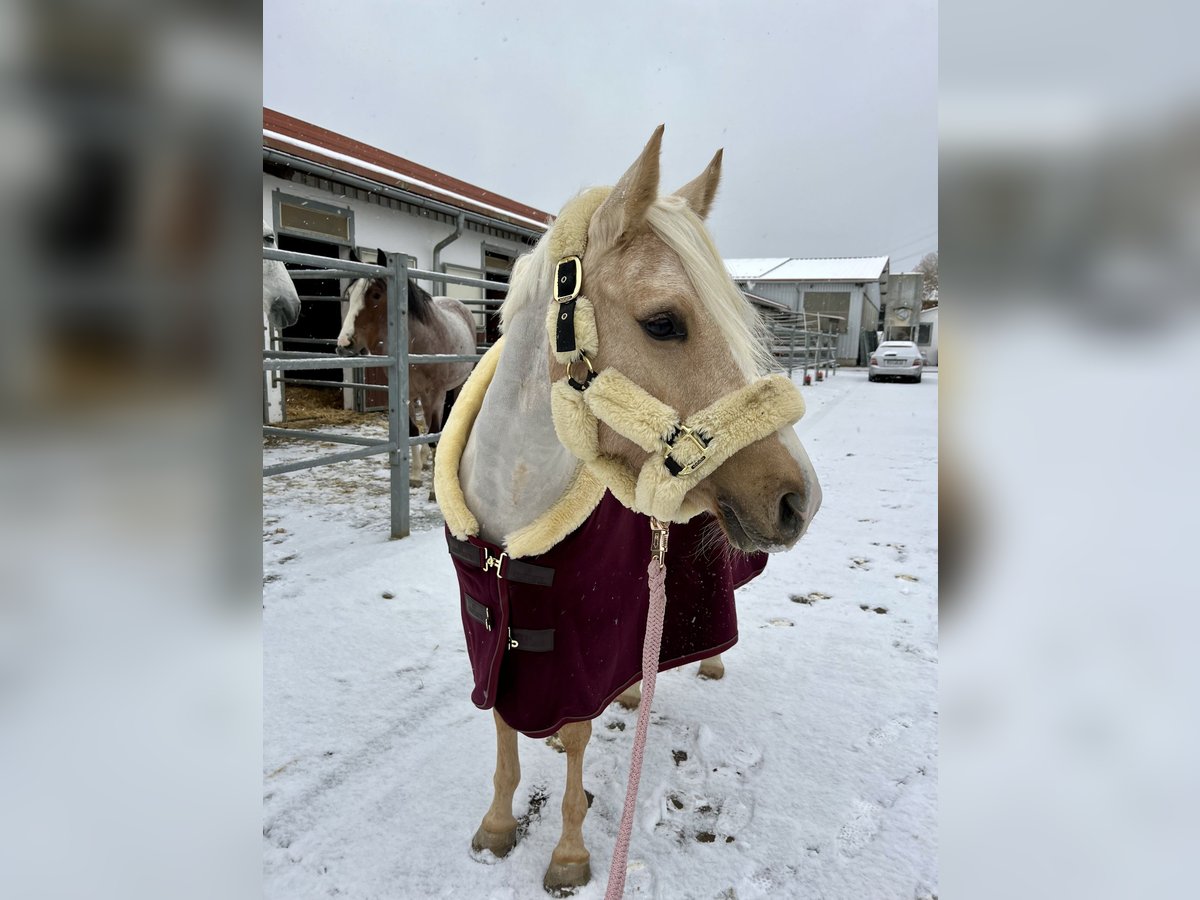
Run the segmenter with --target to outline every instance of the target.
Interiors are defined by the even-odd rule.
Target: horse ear
[[[596,211],[589,228],[588,249],[609,247],[636,230],[643,223],[646,211],[658,196],[660,150],[664,126],[658,125],[639,157],[620,179],[609,196]]]
[[[719,184],[723,154],[723,149],[719,149],[704,171],[698,176],[675,192],[674,195],[684,200],[701,219],[706,219],[710,210]]]
[[[385,252],[381,249],[377,248],[377,265],[387,265],[387,256]]]

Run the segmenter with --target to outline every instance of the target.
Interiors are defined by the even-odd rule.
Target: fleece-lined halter
[[[550,236],[551,258],[557,258],[553,295],[547,317],[547,331],[553,356],[568,372],[551,389],[552,416],[559,441],[594,474],[625,506],[662,522],[685,521],[703,510],[685,496],[737,451],[798,421],[805,409],[799,391],[784,375],[759,377],[686,418],[610,366],[596,373],[592,361],[600,351],[593,302],[583,294],[588,222],[608,193],[608,189],[592,189],[567,205]],[[601,452],[598,440],[601,422],[650,454],[639,470]]]

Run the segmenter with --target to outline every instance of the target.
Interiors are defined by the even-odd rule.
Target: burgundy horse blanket
[[[584,523],[545,553],[511,560],[501,548],[472,536],[462,541],[445,531],[459,581],[461,617],[474,678],[473,703],[483,710],[495,707],[506,723],[532,738],[549,736],[567,723],[594,719],[622,692],[642,678],[641,657],[648,605],[647,569],[651,550],[649,517],[627,509],[608,491]],[[671,669],[725,651],[736,643],[738,635],[733,591],[758,575],[766,565],[766,553],[743,554],[730,547],[711,516],[704,513],[683,524],[672,524],[667,562],[667,601],[659,670]]]

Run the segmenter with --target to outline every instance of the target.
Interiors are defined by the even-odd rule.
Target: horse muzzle
[[[273,298],[269,306],[268,318],[271,324],[275,329],[280,330],[296,323],[300,315],[301,303],[298,297],[281,295]]]

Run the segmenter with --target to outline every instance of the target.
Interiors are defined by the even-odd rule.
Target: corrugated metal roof
[[[889,256],[874,257],[755,259],[731,259],[723,261],[734,280],[790,281],[807,282],[840,281],[866,282],[879,280],[888,266]]]

